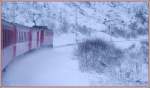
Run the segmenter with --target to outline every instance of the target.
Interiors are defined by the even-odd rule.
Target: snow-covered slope
[[[16,3],[12,2],[5,2],[2,6],[3,11],[2,18],[8,21],[17,23],[22,24],[27,26],[31,26],[35,25],[33,21],[35,20],[37,25],[43,25],[48,26],[48,28],[54,30],[54,47],[57,47],[70,44],[76,44],[81,43],[89,39],[102,39],[110,42],[114,44],[118,48],[124,52],[123,60],[120,66],[113,69],[112,70],[108,69],[103,74],[97,73],[101,77],[98,79],[104,79],[97,82],[99,83],[95,82],[96,84],[103,83],[119,82],[126,84],[142,84],[147,83],[148,67],[148,39],[148,4],[145,2],[20,2]],[[55,55],[58,56],[54,53],[52,53],[53,58],[56,58]],[[46,51],[44,55],[49,55]],[[121,76],[117,76],[111,77],[117,74]],[[46,78],[47,73],[44,77]],[[19,69],[18,67],[14,69]],[[18,83],[21,80],[19,79]],[[53,69],[55,68],[50,68]],[[11,80],[14,81],[16,80]],[[81,80],[84,81],[86,80]]]

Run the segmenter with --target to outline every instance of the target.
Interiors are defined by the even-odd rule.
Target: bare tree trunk
[[[33,20],[34,26],[37,26],[36,22],[37,21]]]

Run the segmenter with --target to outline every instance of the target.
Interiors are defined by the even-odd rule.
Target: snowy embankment
[[[86,73],[82,73],[79,69],[77,60],[73,60],[73,55],[72,55],[74,47],[70,46],[69,47],[65,47],[52,49],[49,48],[41,49],[31,53],[19,58],[15,59],[14,62],[11,63],[4,74],[3,73],[3,78],[5,85],[45,85],[89,85],[90,83],[90,79],[94,79],[94,75]]]
[[[73,33],[69,33],[67,34],[63,34],[59,35],[55,34],[54,37],[53,43],[54,47],[65,45],[69,44],[73,44],[76,43],[75,39],[75,35]]]

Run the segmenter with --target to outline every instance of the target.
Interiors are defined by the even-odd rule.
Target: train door
[[[43,45],[44,39],[44,31],[42,29],[40,37],[40,45]]]

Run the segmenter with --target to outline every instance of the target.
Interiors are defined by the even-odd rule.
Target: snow
[[[75,38],[75,34],[73,33],[69,33],[65,34],[57,35],[54,34],[53,44],[54,46],[55,47],[68,44],[72,44],[76,43]]]
[[[101,3],[97,2],[90,2],[91,6],[85,2],[81,3],[82,2],[56,2],[46,3],[40,2],[36,3],[30,2],[32,3],[25,3],[3,3],[4,18],[10,22],[14,22],[28,26],[33,26],[32,17],[33,13],[40,14],[41,16],[37,21],[37,25],[43,25],[48,26],[48,28],[54,30],[54,37],[53,42],[54,48],[42,48],[35,51],[19,57],[14,60],[6,70],[3,77],[5,84],[10,85],[84,85],[115,84],[139,84],[136,82],[147,82],[147,62],[143,59],[147,58],[145,53],[147,48],[145,44],[141,44],[141,40],[142,41],[148,42],[147,23],[148,21],[145,20],[145,24],[143,24],[135,16],[138,12],[138,10],[142,11],[144,17],[147,19],[148,15],[148,10],[146,2],[132,2],[128,3],[128,2],[115,3],[109,2],[111,3],[105,2]],[[74,51],[78,42],[82,42],[87,39],[94,39],[96,38],[101,39],[112,42],[118,48],[122,50],[125,54],[124,59],[122,62],[120,67],[113,68],[112,70],[108,69],[104,73],[100,74],[92,72],[81,72],[79,68],[78,60],[74,60]],[[138,37],[132,37],[132,36],[128,38],[124,35],[128,35],[131,31]],[[140,29],[146,31],[145,35],[138,32],[132,30]],[[132,78],[124,78],[129,71]],[[123,30],[123,31],[116,32],[116,28]],[[115,74],[117,74],[124,76],[119,78]],[[15,9],[15,14],[11,14],[13,9]],[[63,33],[63,28],[68,31]],[[117,33],[117,35],[112,34],[109,32]],[[132,24],[136,22],[138,26]],[[66,21],[65,25],[62,23]],[[144,48],[145,52],[142,52]],[[132,27],[128,27],[131,25]],[[135,71],[139,71],[138,73]],[[121,70],[122,72],[118,71]]]
[[[90,82],[89,78],[94,76],[92,74],[84,73],[81,72],[78,67],[78,63],[77,60],[73,60],[72,51],[73,53],[73,46],[68,46],[70,47],[54,48],[56,49],[47,48],[41,49],[36,51],[20,57],[14,60],[9,66],[3,76],[3,79],[5,83],[5,85],[45,85],[85,85],[89,85],[90,83]]]

